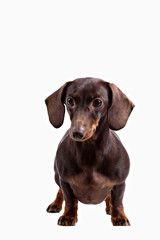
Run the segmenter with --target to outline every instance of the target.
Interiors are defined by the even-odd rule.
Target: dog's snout
[[[78,129],[72,129],[71,133],[72,133],[73,138],[78,140],[79,138],[79,140],[83,138],[84,134],[84,128],[81,127],[81,128],[77,130]]]

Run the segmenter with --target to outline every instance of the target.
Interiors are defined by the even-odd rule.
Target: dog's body
[[[105,200],[107,213],[111,215],[113,225],[130,225],[128,220],[123,211],[122,199],[125,188],[125,180],[129,171],[129,158],[127,153],[120,140],[113,130],[118,130],[125,126],[125,125],[134,105],[114,84],[107,83],[101,79],[90,78],[78,79],[67,83],[46,99],[47,107],[50,121],[54,127],[61,127],[64,117],[64,103],[66,104],[72,123],[70,128],[65,134],[58,147],[54,165],[55,173],[55,179],[60,188],[55,201],[47,209],[48,212],[60,212],[63,200],[65,200],[65,212],[58,222],[59,225],[75,225],[77,218],[77,214],[78,200],[86,204],[97,204]]]

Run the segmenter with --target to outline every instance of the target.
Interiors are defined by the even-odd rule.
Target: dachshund
[[[47,108],[50,123],[57,129],[63,124],[65,111],[65,105],[69,114],[71,122],[71,126],[60,142],[57,149],[54,166],[55,174],[55,180],[59,187],[56,199],[47,207],[47,212],[56,213],[61,211],[63,201],[65,201],[65,207],[63,215],[58,219],[58,225],[67,226],[74,226],[77,221],[78,201],[87,204],[98,204],[105,200],[106,206],[106,213],[110,215],[113,226],[129,226],[130,223],[124,212],[122,201],[125,189],[125,181],[129,173],[130,163],[129,157],[122,143],[114,130],[120,130],[125,126],[134,106],[132,102],[116,85],[97,78],[79,78],[73,81],[67,82],[55,92],[48,97],[45,101]]]

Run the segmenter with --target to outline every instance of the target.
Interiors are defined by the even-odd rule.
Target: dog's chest
[[[96,171],[93,171],[88,169],[87,171],[84,171],[69,178],[69,183],[73,185],[78,186],[81,188],[85,188],[92,187],[100,189],[105,187],[109,187],[109,186],[113,185],[113,181],[111,180],[107,177]]]
[[[75,195],[81,202],[88,203],[98,203],[102,201],[109,195],[112,188],[115,183],[116,182],[109,179],[109,178],[103,175],[95,170],[93,170],[84,171],[69,178],[68,181]]]

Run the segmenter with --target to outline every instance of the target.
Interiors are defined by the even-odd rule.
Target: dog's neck
[[[76,156],[82,156],[76,160],[80,163],[78,164],[84,168],[84,166],[86,166],[88,170],[88,165],[89,167],[89,172],[93,166],[93,168],[94,168],[100,165],[103,160],[103,154],[105,150],[106,152],[106,144],[108,141],[108,140],[110,133],[109,127],[108,126],[107,117],[106,115],[100,119],[99,124],[93,136],[89,139],[85,141],[81,142],[71,140],[72,142],[72,146],[74,149],[75,152],[75,149],[81,153]],[[97,159],[97,155],[98,153],[99,157]],[[76,146],[76,147],[73,146],[77,145]],[[110,145],[107,146],[110,147]]]

